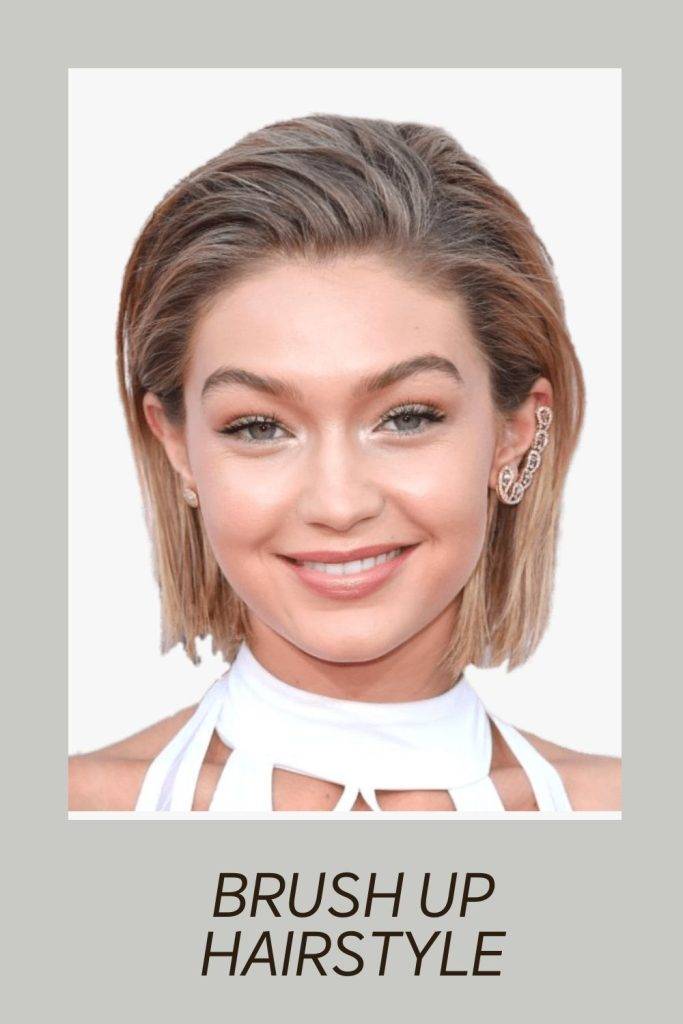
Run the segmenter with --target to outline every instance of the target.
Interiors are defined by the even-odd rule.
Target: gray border
[[[528,1021],[598,1019],[649,1006],[673,990],[673,919],[665,913],[674,848],[668,835],[674,816],[662,790],[673,687],[666,643],[678,597],[662,569],[672,558],[664,543],[681,516],[668,484],[679,475],[662,448],[670,408],[664,396],[680,318],[666,308],[679,258],[678,234],[670,229],[675,167],[672,157],[680,79],[668,6],[654,2],[635,21],[622,4],[580,5],[514,4],[459,11],[427,3],[402,15],[395,7],[347,4],[322,27],[319,5],[289,5],[249,15],[215,4],[174,5],[167,3],[101,5],[66,3],[12,18],[5,96],[12,99],[6,126],[5,254],[13,280],[5,330],[8,386],[5,390],[5,512],[11,582],[4,680],[12,697],[4,733],[10,788],[5,817],[13,848],[6,874],[14,1019],[34,1021],[67,1011],[71,1021],[188,1020],[210,1013],[298,1020],[343,1020],[354,1009],[368,1016],[377,1010],[401,1021],[444,1007],[444,1016],[478,1010],[476,1020],[517,1013]],[[64,809],[66,713],[66,257],[66,69],[70,66],[282,66],[283,55],[290,66],[495,67],[518,66],[606,66],[623,68],[625,127],[625,505],[624,680],[627,698],[627,804],[623,823],[594,822],[579,829],[561,822],[462,822],[390,822],[367,829],[331,822],[216,822],[201,829],[146,821],[129,830],[116,822],[66,822]],[[481,909],[480,926],[508,931],[500,978],[414,978],[399,966],[388,976],[278,978],[199,976],[218,871],[307,870],[405,872],[413,885],[424,871],[488,871],[497,878],[496,897]],[[666,352],[667,360],[642,362],[646,353]],[[261,931],[262,921],[246,921],[245,930]]]

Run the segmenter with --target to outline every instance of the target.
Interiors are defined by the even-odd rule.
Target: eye
[[[381,419],[378,428],[383,428],[387,423],[386,432],[404,436],[424,433],[427,425],[445,419],[445,413],[433,406],[421,403],[407,403],[389,410]],[[291,435],[279,422],[274,414],[265,415],[259,414],[240,417],[218,431],[221,434],[231,436],[248,444],[257,444],[262,445],[283,440]]]
[[[233,436],[248,443],[262,443],[280,440],[289,435],[273,416],[252,415],[239,418],[219,431],[221,434]],[[282,431],[278,435],[276,431]]]
[[[425,430],[424,421],[428,424],[443,420],[446,416],[442,411],[433,406],[417,403],[410,403],[392,409],[382,417],[379,426],[391,423],[396,424],[387,432],[406,435],[421,433]]]

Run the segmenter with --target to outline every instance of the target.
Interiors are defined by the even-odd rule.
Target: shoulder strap
[[[454,804],[456,812],[496,812],[505,811],[505,808],[494,784],[488,775],[472,783],[449,789],[449,793]]]
[[[242,747],[236,747],[231,752],[221,772],[209,806],[210,811],[229,811],[266,812],[272,810],[272,793],[273,765],[258,754]]]
[[[536,748],[513,726],[492,715],[491,717],[500,731],[504,739],[526,773],[533,791],[539,811],[569,812],[572,808],[563,781],[554,766],[542,756]]]
[[[192,716],[149,765],[135,807],[135,811],[190,811],[201,766],[213,732],[220,709],[226,677],[221,677],[209,688]]]

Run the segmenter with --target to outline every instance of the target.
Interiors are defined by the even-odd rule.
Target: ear
[[[521,405],[512,412],[505,415],[502,421],[492,464],[489,485],[492,489],[496,489],[500,472],[504,465],[511,465],[517,473],[522,459],[531,446],[538,426],[536,419],[536,409],[542,405],[553,406],[553,387],[546,378],[539,377],[534,383],[527,397]]]
[[[183,485],[196,491],[196,487],[190,466],[185,439],[184,428],[170,423],[164,411],[162,403],[156,395],[149,391],[144,394],[142,404],[145,417],[151,431],[161,443],[172,466],[182,479]]]

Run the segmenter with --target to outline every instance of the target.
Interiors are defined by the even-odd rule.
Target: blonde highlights
[[[485,543],[473,574],[457,597],[457,628],[443,660],[450,666],[508,664],[509,670],[524,662],[538,646],[550,613],[563,485],[583,422],[585,395],[582,374],[566,324],[563,302],[550,256],[515,199],[445,130],[426,125],[317,114],[266,126],[250,134],[185,177],[165,195],[142,228],[124,271],[117,326],[117,367],[119,387],[138,472],[153,550],[153,567],[161,596],[162,653],[181,642],[190,659],[198,661],[196,639],[211,635],[213,650],[231,661],[240,642],[248,636],[248,611],[222,574],[203,529],[201,515],[182,499],[182,483],[146,422],[142,402],[146,390],[158,396],[171,423],[184,421],[183,387],[193,326],[219,291],[282,259],[321,261],[348,255],[375,254],[434,293],[456,295],[463,301],[472,331],[489,368],[492,396],[501,417],[519,407],[540,375],[553,386],[553,420],[541,467],[519,506],[505,506],[490,490]]]

